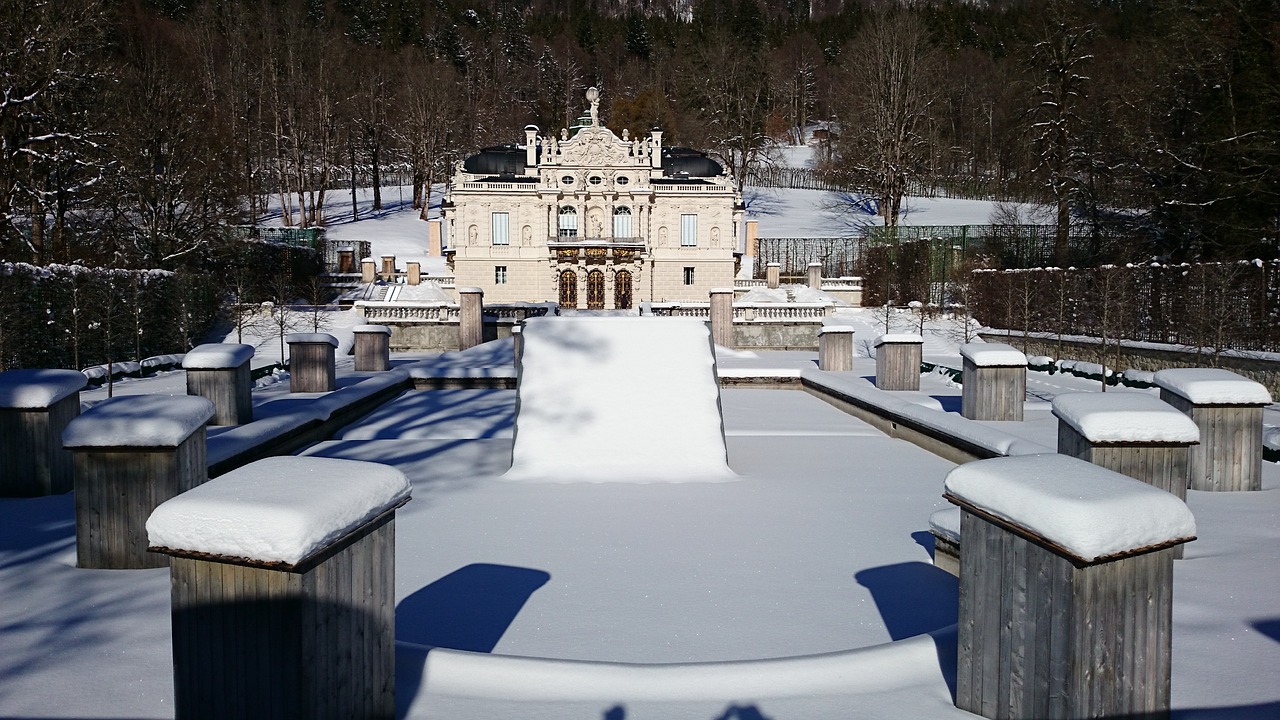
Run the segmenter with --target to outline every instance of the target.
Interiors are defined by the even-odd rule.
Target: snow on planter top
[[[1266,405],[1273,401],[1265,386],[1227,370],[1212,368],[1180,368],[1162,370],[1155,373],[1154,381],[1158,386],[1184,398],[1196,405]]]
[[[479,294],[483,295],[483,290],[478,287],[459,287],[455,290],[460,294]]]
[[[930,515],[929,524],[931,533],[958,544],[961,540],[961,510],[957,506],[938,510]]]
[[[18,369],[0,372],[0,408],[17,409],[46,409],[72,394],[78,392],[86,386],[88,378],[80,371],[60,369]]]
[[[290,344],[316,344],[327,343],[337,348],[338,341],[334,336],[324,333],[294,333],[286,335],[286,342]]]
[[[150,546],[161,551],[219,556],[266,564],[296,565],[379,515],[408,501],[411,488],[408,480],[398,469],[377,463],[313,457],[272,457],[245,465],[164,502],[152,514],[146,524]]]
[[[959,350],[961,355],[972,362],[975,367],[1025,367],[1027,363],[1025,354],[1010,345],[998,343],[968,343],[960,346]]]
[[[186,353],[182,363],[184,369],[226,369],[237,368],[252,358],[254,354],[253,346],[245,344],[223,343],[210,343],[200,345]]]
[[[944,484],[947,500],[994,517],[1035,538],[1048,542],[1076,559],[1087,562],[1128,555],[1195,539],[1196,521],[1184,502],[1173,494],[1085,461],[1059,454],[1040,454],[975,461],[959,466],[949,473]]]
[[[64,448],[174,448],[179,446],[208,421],[214,415],[214,404],[200,396],[136,395],[112,398],[95,405],[70,422],[62,434]]]
[[[1154,396],[1137,392],[1112,392],[1104,393],[1079,392],[1058,394],[1052,401],[1053,414],[1066,423],[1091,443],[1140,443],[1193,444],[1199,442],[1199,429],[1191,418]]]
[[[852,334],[856,331],[852,326],[844,325],[824,325],[819,328],[819,335],[830,333],[839,333]]]
[[[714,357],[708,323],[699,319],[633,317],[547,317],[530,319],[525,324],[511,469],[503,477],[508,480],[551,482],[693,482],[730,480],[736,477],[727,464]]]
[[[717,287],[709,289],[709,294],[735,294],[735,289],[730,287]]]
[[[877,347],[886,344],[923,344],[923,339],[921,335],[908,333],[891,333],[878,336],[873,344]]]
[[[360,333],[381,334],[390,335],[391,331],[390,328],[384,325],[367,324],[355,326],[351,329],[355,333]]]

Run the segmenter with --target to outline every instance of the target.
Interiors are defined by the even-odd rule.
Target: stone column
[[[134,395],[112,398],[92,407],[69,424],[63,434],[63,445],[74,455],[75,483],[77,565],[82,568],[123,569],[162,567],[168,564],[168,558],[148,552],[146,521],[156,506],[207,481],[206,422],[214,415],[214,404],[200,396]]]
[[[253,417],[251,361],[254,355],[254,346],[243,344],[210,343],[198,346],[185,354],[182,364],[186,375],[187,395],[205,397],[213,403],[215,410],[209,424],[216,426],[239,425],[251,422]]]
[[[834,325],[821,327],[818,334],[819,346],[819,369],[827,371],[852,371],[854,328],[850,326]]]
[[[808,264],[807,273],[807,283],[811,289],[817,290],[821,290],[822,270],[822,264],[819,262],[812,262]]]
[[[989,718],[1166,718],[1170,708],[1173,548],[1195,538],[1196,522],[1184,503],[1172,494],[1080,460],[1055,453],[972,461],[949,472],[943,496],[961,508],[956,707]]]
[[[364,283],[374,283],[377,279],[377,269],[375,261],[370,258],[362,259],[361,266],[361,281]]]
[[[778,289],[780,282],[780,271],[781,267],[780,263],[772,262],[767,264],[766,269],[766,280],[768,289]]]
[[[67,425],[80,414],[80,391],[87,383],[87,377],[79,371],[50,369],[20,369],[0,372],[0,444],[4,449],[0,453],[0,497],[33,497],[67,493],[73,488],[73,458],[63,447],[62,434]]]
[[[459,294],[460,302],[459,350],[464,350],[483,343],[483,292],[480,288],[470,287],[457,288]]]
[[[175,715],[178,720],[244,717],[349,718],[395,718],[395,598],[394,587],[395,511],[409,499],[409,483],[400,471],[383,464],[314,457],[273,457],[244,466],[159,506],[146,524],[151,549],[170,562]],[[291,522],[281,523],[270,506],[287,506]]]
[[[442,222],[438,219],[433,219],[428,222],[428,255],[432,257],[440,257],[443,253],[442,230]]]
[[[414,261],[407,262],[407,284],[416,286],[421,284],[421,267],[420,262]]]
[[[396,271],[396,259],[394,255],[382,255],[382,269],[381,273],[388,282],[393,282]]]
[[[710,318],[713,342],[717,345],[728,348],[734,348],[733,313],[734,288],[712,288],[710,292]]]

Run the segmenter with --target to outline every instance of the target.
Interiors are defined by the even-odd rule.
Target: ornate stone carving
[[[563,163],[569,165],[598,166],[618,165],[627,164],[627,146],[619,141],[609,129],[598,127],[583,128],[571,141],[564,142],[561,146]]]

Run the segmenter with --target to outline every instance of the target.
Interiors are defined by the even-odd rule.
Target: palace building
[[[586,93],[591,110],[570,129],[562,129],[557,137],[540,135],[537,126],[526,126],[524,144],[487,148],[461,162],[447,190],[442,208],[448,258],[458,285],[482,288],[486,302],[558,302],[561,307],[584,309],[631,309],[640,301],[707,301],[710,288],[732,287],[740,257],[740,239],[744,207],[739,189],[719,164],[694,149],[663,146],[662,132],[655,128],[647,138],[632,138],[625,129],[620,137],[599,122],[599,92],[593,87]]]

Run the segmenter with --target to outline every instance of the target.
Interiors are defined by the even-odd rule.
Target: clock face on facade
[[[562,184],[567,185],[572,185],[574,181],[573,176],[569,175],[564,175],[561,179]]]

